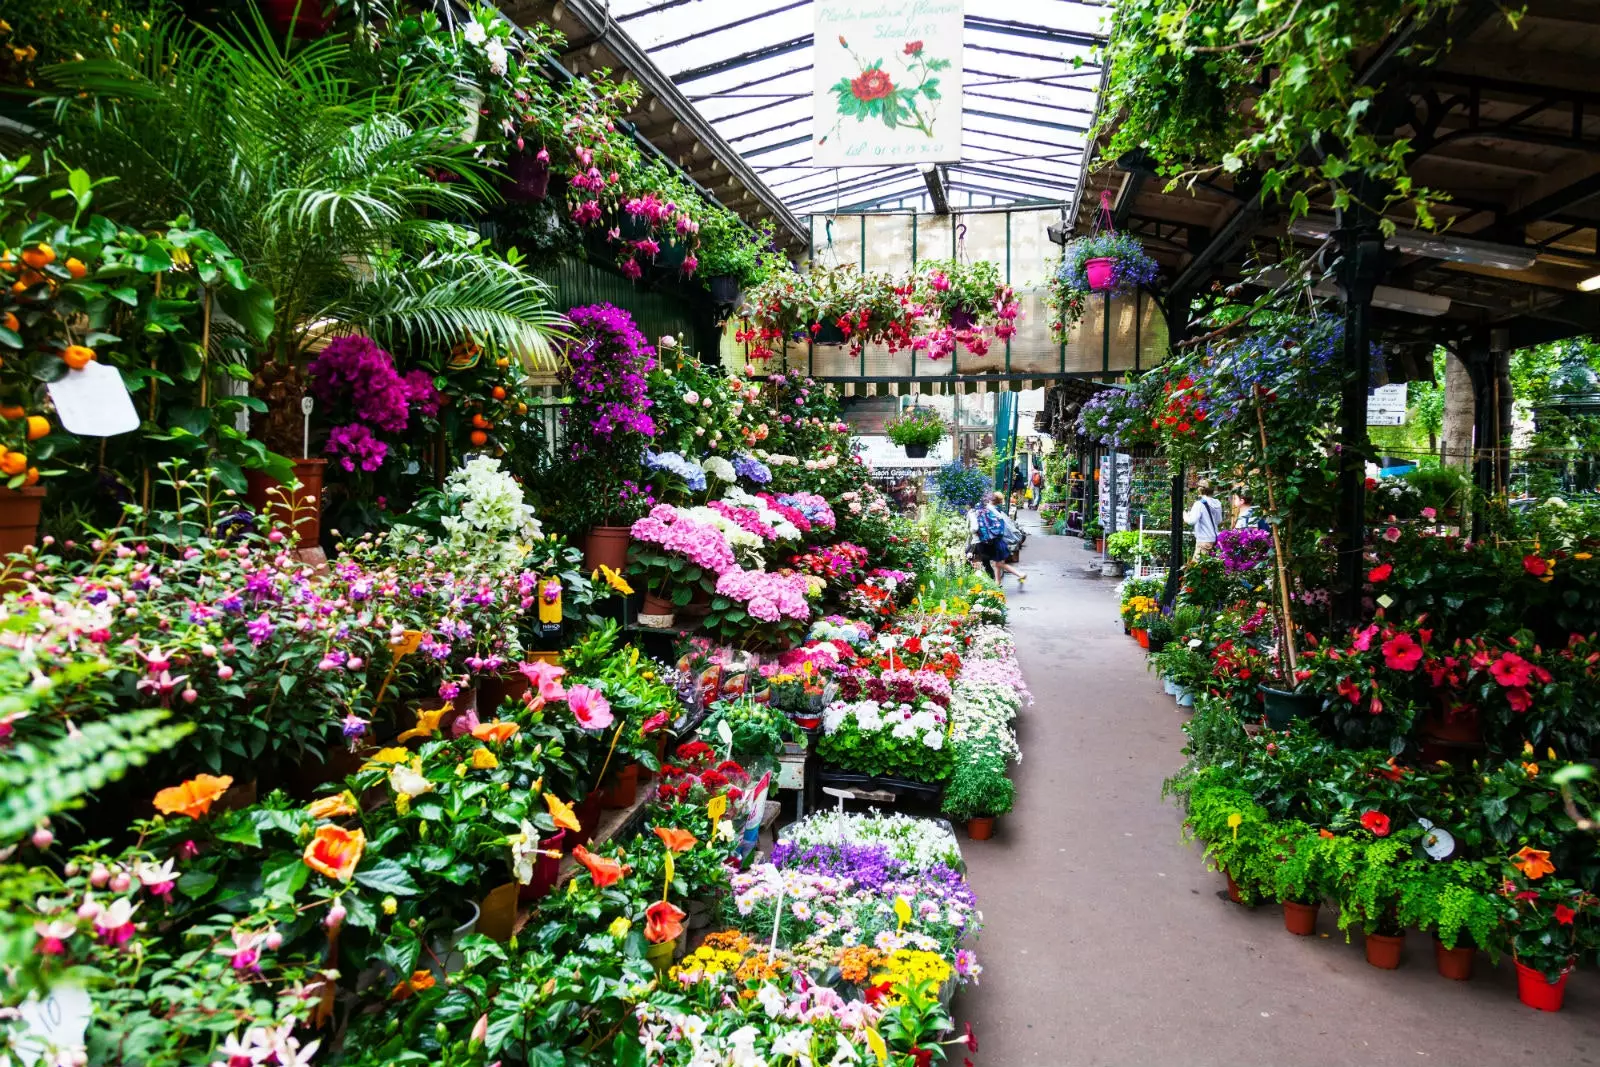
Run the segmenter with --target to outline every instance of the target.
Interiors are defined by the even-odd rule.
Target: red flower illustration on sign
[[[851,92],[856,99],[867,102],[884,98],[893,93],[895,88],[887,73],[879,69],[870,69],[865,71],[851,81]]]
[[[915,40],[905,44],[904,49],[904,55],[911,56],[917,55],[922,52],[924,45],[923,41],[919,40]]]

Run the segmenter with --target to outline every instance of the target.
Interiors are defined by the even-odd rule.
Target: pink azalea
[[[567,692],[566,697],[568,705],[578,722],[583,728],[591,730],[602,730],[611,725],[614,719],[609,702],[598,690],[582,684],[571,687]]]

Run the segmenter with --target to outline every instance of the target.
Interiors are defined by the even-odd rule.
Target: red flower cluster
[[[1201,402],[1203,395],[1196,390],[1194,379],[1187,375],[1175,382],[1166,383],[1163,388],[1167,398],[1164,414],[1152,420],[1152,428],[1159,430],[1164,425],[1178,434],[1197,432],[1209,415]]]

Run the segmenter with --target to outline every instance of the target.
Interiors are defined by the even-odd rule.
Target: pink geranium
[[[566,691],[567,703],[581,727],[588,730],[602,730],[611,725],[614,719],[609,702],[599,690],[579,684]]]

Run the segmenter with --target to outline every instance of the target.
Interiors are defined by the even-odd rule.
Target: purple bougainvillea
[[[572,404],[563,412],[573,460],[617,447],[638,456],[642,437],[646,443],[656,432],[645,378],[656,365],[654,350],[626,312],[608,304],[574,308],[567,315],[576,328],[576,338],[568,350],[568,378],[572,391]]]

